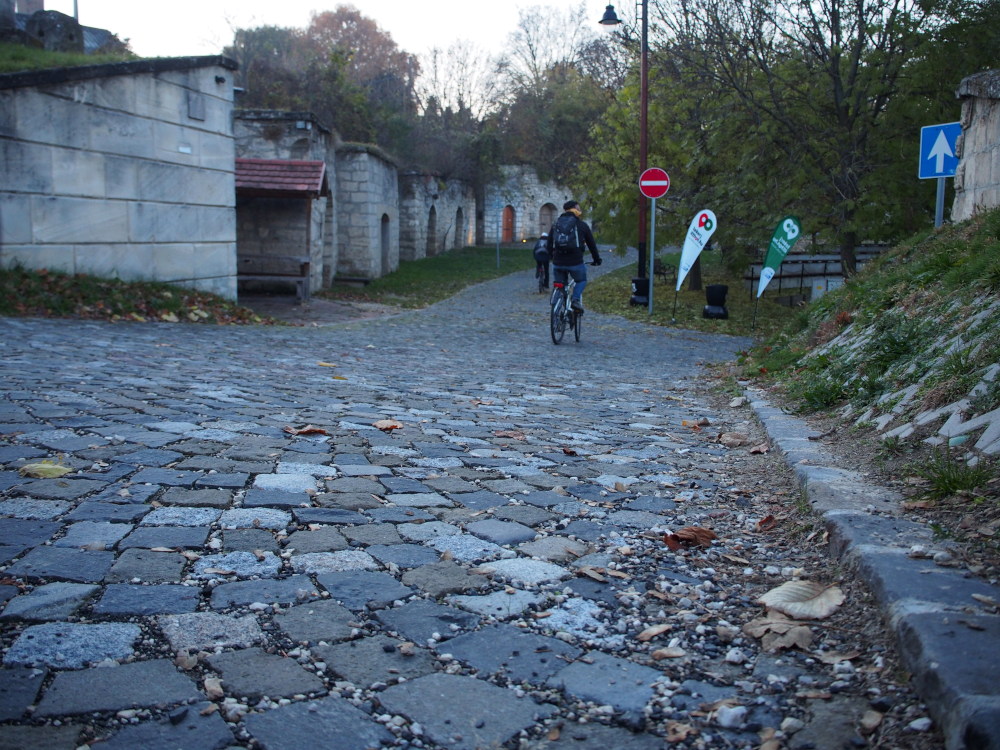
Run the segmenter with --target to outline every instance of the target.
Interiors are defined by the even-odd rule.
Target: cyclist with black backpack
[[[553,268],[553,280],[558,283],[565,284],[569,275],[575,282],[571,303],[572,311],[583,313],[582,294],[587,282],[586,267],[583,260],[584,248],[589,249],[595,266],[601,265],[602,261],[590,226],[580,218],[581,212],[578,201],[570,200],[563,205],[563,212],[553,225],[547,241]]]

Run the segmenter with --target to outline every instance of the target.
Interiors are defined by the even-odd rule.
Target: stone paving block
[[[371,545],[365,550],[383,565],[394,565],[404,569],[414,568],[433,563],[438,561],[440,556],[437,552],[423,545],[403,543],[399,544],[379,545]]]
[[[17,586],[5,584],[0,584],[0,603],[5,603],[19,594],[20,590]],[[4,548],[0,547],[0,551]]]
[[[415,521],[431,521],[435,517],[430,513],[421,509],[395,506],[381,506],[383,507],[373,508],[365,511],[365,515],[378,523],[392,523],[403,524]]]
[[[400,646],[405,642],[383,635],[377,635],[326,646],[314,646],[311,650],[314,658],[321,659],[336,675],[361,687],[368,687],[377,682],[392,684],[400,680],[410,680],[434,672],[437,661],[427,649],[412,645],[400,651]]]
[[[151,510],[148,506],[120,504],[105,502],[84,501],[69,513],[65,515],[64,520],[73,521],[108,522],[129,523],[136,522]],[[132,530],[130,525],[127,530]]]
[[[661,498],[653,496],[642,496],[624,504],[622,507],[628,510],[634,510],[647,511],[655,513],[664,513],[676,510],[678,506],[674,500],[666,498]]]
[[[512,545],[532,540],[537,536],[536,532],[529,527],[515,522],[503,521],[496,519],[488,519],[468,524],[465,530],[481,538],[499,545]]]
[[[448,597],[448,602],[488,618],[502,620],[518,616],[531,607],[544,601],[545,597],[540,594],[514,589],[506,589],[483,595],[455,595]]]
[[[290,561],[295,571],[313,574],[320,574],[343,571],[375,571],[381,567],[379,563],[367,553],[360,550],[345,550],[336,552],[322,553],[307,553],[293,556]]]
[[[358,626],[357,618],[352,611],[332,600],[319,600],[294,606],[275,615],[274,622],[292,641],[316,643],[320,641],[339,641],[351,637],[353,629]]]
[[[222,531],[222,550],[227,551],[245,551],[252,552],[258,550],[275,552],[279,551],[279,544],[273,532],[263,529],[230,529]]]
[[[242,472],[217,472],[215,473],[210,473],[200,478],[195,481],[195,487],[204,488],[218,488],[226,490],[238,490],[244,488],[249,478],[249,474]]]
[[[414,593],[413,589],[403,585],[392,576],[383,572],[355,571],[326,573],[317,575],[317,582],[330,593],[331,597],[348,608],[356,611],[383,606],[408,597]]]
[[[297,531],[288,536],[284,542],[284,548],[299,553],[340,551],[348,548],[348,541],[338,529],[331,526],[307,531],[303,530]]]
[[[223,511],[218,521],[223,529],[249,528],[261,528],[275,530],[285,529],[291,522],[292,516],[288,511],[272,508],[257,507],[259,508],[239,508]]]
[[[509,556],[513,553],[496,544],[479,538],[470,534],[456,534],[458,535],[441,536],[431,540],[426,544],[441,553],[450,555],[454,559],[461,562],[472,563],[491,560],[504,556]]]
[[[73,501],[100,490],[106,486],[107,482],[84,479],[75,479],[68,477],[63,477],[58,479],[41,479],[25,482],[17,487],[16,493],[38,499]]]
[[[303,524],[319,523],[324,524],[352,525],[368,523],[369,519],[357,511],[338,508],[314,507],[312,508],[297,508],[292,511],[293,515],[298,523]]]
[[[76,549],[45,546],[40,546],[30,551],[7,568],[6,575],[15,577],[57,579],[88,583],[96,583],[103,580],[112,566],[114,559],[114,553],[105,551],[87,551]]]
[[[600,652],[594,651],[577,661],[565,667],[547,681],[549,686],[563,690],[566,694],[575,698],[610,705],[617,711],[622,713],[630,724],[641,722],[644,708],[654,695],[654,683],[664,676],[660,671]]]
[[[301,693],[308,694],[324,690],[323,682],[314,674],[306,670],[293,659],[266,653],[259,648],[248,648],[210,655],[207,660],[210,667],[221,674],[225,691],[228,695],[238,698],[244,697],[257,700],[264,696],[272,698],[286,697]]]
[[[513,692],[471,677],[443,674],[433,674],[387,688],[378,696],[383,707],[391,713],[401,714],[420,723],[429,739],[441,745],[456,750],[473,750],[501,746],[517,733],[554,712],[553,707],[547,704],[537,704],[528,698],[518,698]]]
[[[254,577],[271,578],[277,576],[282,566],[281,558],[269,551],[252,552],[242,551],[236,551],[214,555],[207,555],[194,562],[193,575],[198,578],[205,579],[217,578],[221,576],[236,576],[240,578],[250,578]]]
[[[47,666],[60,669],[77,669],[87,664],[107,659],[124,659],[132,654],[133,645],[141,633],[138,625],[122,623],[84,624],[62,622],[28,626],[17,638],[4,656],[4,665]]]
[[[209,529],[205,527],[167,526],[140,526],[118,543],[119,550],[124,550],[132,548],[150,548],[161,547],[187,549],[198,549],[204,545],[209,535]]]
[[[344,477],[326,481],[327,491],[335,493],[351,493],[374,494],[381,495],[385,493],[386,485],[382,482],[372,479],[360,477]],[[395,478],[387,475],[382,478],[389,481]]]
[[[416,600],[397,607],[380,610],[376,613],[376,618],[388,628],[419,644],[424,644],[431,639],[441,640],[453,637],[459,632],[476,627],[480,620],[479,616],[451,607],[424,600]]]
[[[317,597],[319,593],[309,577],[302,575],[295,575],[287,578],[250,580],[219,584],[212,589],[210,602],[213,609],[225,609],[236,606],[245,606],[256,602],[286,604]]]
[[[104,579],[107,583],[165,583],[179,580],[184,568],[188,561],[180,552],[163,552],[140,548],[129,548],[122,552]]]
[[[493,509],[490,513],[497,519],[519,523],[531,527],[538,526],[556,518],[556,515],[541,508],[530,505],[516,505],[512,504]]]
[[[473,667],[481,678],[500,673],[515,683],[527,682],[533,684],[543,683],[580,655],[581,650],[557,638],[529,633],[512,626],[498,624],[458,636],[435,647],[439,653],[448,653]]]
[[[0,615],[0,619],[49,620],[69,619],[92,596],[100,589],[97,585],[57,582],[39,586],[29,593],[23,594],[9,601]]]
[[[246,648],[259,642],[264,637],[256,619],[250,615],[240,618],[207,612],[162,615],[155,619],[175,652],[183,649],[198,650],[213,650],[217,647],[227,647]]]
[[[58,673],[38,705],[36,715],[45,717],[88,713],[98,711],[116,711],[134,707],[169,705],[204,699],[192,681],[177,670],[169,660],[159,659],[123,664],[110,668],[92,668]]]
[[[568,524],[565,528],[557,530],[555,533],[567,536],[575,537],[582,540],[590,542],[596,542],[610,532],[614,527],[610,525],[589,520],[575,519]]]
[[[550,508],[558,505],[566,501],[567,497],[563,494],[552,491],[536,491],[525,495],[521,495],[517,498],[523,502],[537,507],[546,508]]]
[[[0,540],[7,545],[19,547],[33,547],[46,541],[61,528],[61,524],[56,522],[37,520],[29,520],[13,518],[0,518]]]
[[[93,608],[94,615],[111,615],[144,616],[162,614],[178,614],[196,611],[202,591],[197,587],[174,584],[166,584],[147,586],[128,584],[110,584],[105,587],[104,592]]]
[[[559,581],[572,575],[570,571],[563,567],[548,562],[523,558],[514,558],[482,563],[477,568],[477,572],[489,573],[512,582],[521,582],[529,584],[538,584]]]
[[[248,732],[267,750],[298,750],[315,746],[318,738],[337,738],[336,750],[368,750],[392,744],[393,735],[370,716],[354,706],[343,698],[332,696],[318,700],[297,702],[268,711],[248,715],[244,721]]]
[[[258,474],[254,479],[253,487],[266,490],[278,490],[291,493],[307,493],[317,489],[317,480],[310,474]]]
[[[289,509],[310,503],[310,496],[304,492],[292,492],[276,489],[266,489],[254,488],[247,491],[243,499],[243,506],[247,508],[266,507],[284,508]]]
[[[413,542],[427,542],[438,537],[463,533],[460,527],[454,525],[437,521],[429,521],[425,523],[406,523],[397,525],[397,530],[403,539]]]
[[[424,494],[431,491],[427,485],[417,480],[406,477],[402,477],[389,475],[381,477],[379,481],[383,487],[383,492],[387,489],[389,493],[400,494]]]
[[[229,726],[217,711],[203,714],[212,704],[204,702],[176,708],[166,718],[155,722],[124,727],[93,746],[102,750],[188,750],[211,750],[235,746],[235,740]]]
[[[415,586],[435,598],[450,594],[462,593],[481,588],[489,584],[489,579],[481,575],[471,573],[464,567],[452,561],[442,561],[410,570],[403,574],[402,582],[409,586]]]
[[[193,487],[196,480],[204,476],[204,472],[188,471],[173,469],[152,467],[139,470],[132,478],[133,484],[142,484],[159,485],[167,487]]]
[[[584,543],[559,535],[544,537],[519,545],[518,551],[529,557],[555,562],[568,562],[576,560],[588,552],[591,548]]]
[[[192,507],[163,507],[154,509],[142,519],[142,525],[149,526],[208,526],[217,521],[222,511],[214,508]]]
[[[77,750],[80,735],[83,727],[79,725],[67,725],[55,726],[47,725],[45,726],[0,726],[0,750]]]
[[[377,524],[367,524],[342,528],[343,535],[352,543],[356,545],[389,545],[402,543],[402,539],[397,531],[396,524]]]
[[[439,476],[425,479],[423,483],[439,492],[445,492],[450,494],[459,493],[469,493],[474,492],[478,489],[477,485],[454,476]]]
[[[27,667],[0,668],[0,721],[15,720],[24,716],[28,707],[34,703],[43,682],[47,674],[46,670]],[[4,747],[2,735],[0,735],[0,748]]]
[[[370,493],[343,493],[338,492],[321,494],[314,496],[315,505],[325,508],[334,508],[346,511],[360,511],[384,506],[384,501],[377,496]]]
[[[465,507],[477,510],[487,510],[509,504],[512,501],[508,498],[495,492],[484,490],[478,490],[478,491],[466,493],[454,493],[449,495],[451,499]]]
[[[28,498],[16,498],[0,502],[0,516],[12,517],[12,520],[31,520],[50,521],[66,513],[73,505],[69,502]]]
[[[231,491],[223,489],[190,489],[178,487],[170,487],[162,494],[161,501],[164,505],[195,507],[209,507],[223,509],[229,507],[234,495]]]
[[[399,493],[386,495],[387,501],[398,506],[402,506],[414,508],[443,507],[453,506],[455,504],[443,495],[436,493]]]
[[[116,484],[110,486],[98,494],[88,498],[83,502],[99,502],[114,503],[126,505],[140,505],[146,502],[163,489],[157,485],[121,485]],[[148,511],[149,507],[143,510]]]
[[[122,538],[128,534],[133,528],[130,524],[90,521],[79,521],[66,526],[66,535],[52,542],[53,546],[77,548],[91,550],[102,550],[111,548]]]
[[[636,733],[624,728],[603,725],[595,722],[589,722],[585,724],[571,723],[564,724],[556,739],[545,736],[532,745],[533,750],[664,750],[664,738],[646,733]]]

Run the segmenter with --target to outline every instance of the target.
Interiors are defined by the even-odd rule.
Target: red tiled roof
[[[328,187],[324,161],[301,161],[289,160],[236,158],[236,189],[238,194],[280,197],[316,197],[328,194]]]

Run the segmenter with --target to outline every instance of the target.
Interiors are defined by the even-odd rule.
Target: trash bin
[[[703,317],[711,319],[728,319],[728,311],[725,306],[728,289],[727,285],[716,284],[707,286],[706,291],[707,304],[703,309]]]
[[[648,305],[649,297],[649,284],[650,280],[647,278],[633,278],[631,285],[632,294],[628,303],[633,306],[642,305]]]

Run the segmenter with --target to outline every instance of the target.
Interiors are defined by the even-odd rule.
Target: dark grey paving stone
[[[291,492],[274,489],[253,488],[248,490],[243,499],[243,507],[265,507],[288,508],[298,507],[311,502],[310,496],[304,492]]]
[[[181,487],[169,487],[162,495],[161,502],[166,505],[193,507],[203,507],[228,508],[232,502],[233,494],[230,490],[222,489],[189,489]]]
[[[266,579],[239,581],[221,584],[212,589],[210,604],[215,609],[225,609],[236,606],[244,606],[257,602],[286,604],[320,596],[309,577],[304,575],[294,575],[284,579]]]
[[[357,617],[353,612],[335,601],[327,600],[320,600],[294,606],[274,616],[274,623],[293,641],[315,643],[322,641],[339,641],[351,637],[353,628],[358,626]]]
[[[265,695],[272,698],[313,693],[324,690],[323,682],[314,674],[306,670],[293,659],[267,653],[255,647],[211,655],[207,660],[212,669],[220,673],[227,693],[234,697],[245,697],[258,700]]]
[[[40,499],[65,500],[76,500],[101,489],[107,486],[105,482],[86,479],[75,479],[68,477],[64,477],[57,479],[42,479],[27,481],[17,487],[16,493]]]
[[[373,545],[366,548],[367,552],[384,565],[394,564],[403,569],[413,568],[437,562],[440,556],[438,552],[424,545],[401,543],[402,544]]]
[[[908,556],[908,549],[886,549],[885,553],[857,555],[857,575],[866,582],[878,601],[884,606],[892,606],[904,600],[933,602],[938,606],[961,608],[968,606],[974,595],[996,598],[996,588],[985,581],[964,577],[960,571],[942,567],[927,559],[915,559]]]
[[[222,533],[222,548],[223,552],[244,551],[253,552],[258,550],[278,553],[280,546],[273,532],[265,529],[224,529]]]
[[[284,548],[299,553],[326,552],[344,550],[350,546],[346,538],[337,528],[331,526],[312,530],[303,530],[297,531],[288,536],[284,543]]]
[[[8,602],[2,613],[0,619],[47,620],[56,620],[65,619],[75,614],[99,589],[97,585],[63,582],[56,582],[40,586],[28,593],[20,595]]]
[[[453,637],[462,631],[466,631],[476,627],[481,620],[479,616],[448,606],[424,600],[416,600],[398,607],[380,610],[376,614],[377,619],[387,628],[419,644],[426,644],[430,639],[445,640]]]
[[[341,531],[349,541],[356,545],[386,545],[399,544],[403,542],[394,524],[378,524],[371,523],[362,525],[346,527]]]
[[[201,591],[198,587],[175,584],[164,584],[148,586],[125,584],[111,584],[106,586],[103,594],[93,607],[94,615],[118,615],[145,616],[161,614],[176,614],[196,611],[200,599]]]
[[[0,464],[14,463],[25,459],[40,458],[48,455],[47,451],[41,449],[25,446],[6,445],[0,447]]]
[[[416,587],[436,598],[453,593],[460,593],[476,590],[488,585],[491,581],[485,576],[471,573],[464,567],[452,561],[441,561],[409,570],[402,577],[403,584]]]
[[[228,725],[217,711],[202,715],[203,711],[210,708],[212,704],[204,702],[176,708],[165,719],[126,727],[93,746],[103,750],[188,750],[218,750],[235,745],[234,737]]]
[[[296,521],[301,524],[309,524],[313,523],[326,524],[355,525],[368,523],[369,519],[357,511],[338,508],[315,507],[313,508],[294,508],[292,513]]]
[[[590,542],[595,542],[607,534],[613,527],[600,523],[594,521],[582,520],[577,519],[570,522],[564,529],[556,530],[555,533],[578,538]]]
[[[563,725],[557,739],[542,738],[532,745],[533,750],[664,750],[664,738],[653,734],[632,732],[627,729],[590,722],[585,724],[569,723]]]
[[[513,692],[471,677],[442,674],[432,674],[389,687],[379,695],[379,701],[388,712],[403,715],[421,724],[427,737],[440,745],[457,750],[477,750],[481,748],[500,747],[517,733],[553,713],[553,707],[546,704],[535,704],[530,698],[517,698]]]
[[[644,593],[646,589],[646,583],[639,581],[630,581],[624,585],[616,584],[613,579],[603,583],[592,579],[579,577],[568,581],[562,586],[563,590],[569,589],[575,595],[588,599],[605,603],[613,607],[618,607],[620,603],[616,595],[626,588],[634,589],[638,593]]]
[[[419,508],[415,508],[399,506],[385,506],[364,511],[365,515],[374,521],[380,523],[405,523],[417,521],[430,521],[436,517],[432,514]]]
[[[618,502],[628,499],[629,495],[618,492],[611,492],[601,485],[588,483],[571,484],[566,489],[569,494],[582,500],[587,500],[600,503],[611,502]]]
[[[494,517],[503,521],[510,521],[532,527],[540,525],[556,518],[556,515],[541,508],[530,505],[512,505],[496,508],[491,512]]]
[[[519,496],[519,500],[530,505],[543,508],[550,508],[563,503],[568,499],[565,495],[557,493],[553,491],[538,491],[536,492],[531,492],[526,495]]]
[[[53,541],[52,545],[58,547],[65,547],[80,548],[89,550],[108,549],[114,546],[119,540],[130,532],[133,527],[129,524],[92,521],[78,521],[65,527],[65,535]]]
[[[478,491],[466,493],[449,493],[448,495],[451,499],[465,507],[477,510],[487,510],[509,504],[511,499],[497,493],[486,490],[478,490]]]
[[[131,505],[139,505],[145,503],[163,489],[157,485],[135,485],[113,484],[95,496],[89,498],[84,502],[101,502]]]
[[[655,513],[662,513],[672,511],[677,509],[677,505],[674,500],[666,498],[660,498],[653,496],[643,496],[625,503],[622,507],[628,510],[647,511]]]
[[[96,583],[102,581],[114,562],[114,553],[107,551],[86,551],[76,549],[44,546],[37,547],[9,566],[6,571],[8,576],[31,578],[57,579],[88,583]]]
[[[163,552],[140,548],[130,548],[123,551],[113,565],[104,580],[109,583],[167,583],[179,580],[188,561],[180,552]]]
[[[701,705],[714,703],[725,699],[734,697],[738,691],[734,686],[726,685],[716,685],[707,682],[689,679],[682,682],[679,688],[671,698],[671,705],[683,710],[698,709]]]
[[[121,664],[114,668],[93,668],[58,673],[38,705],[35,716],[57,716],[87,713],[95,711],[115,711],[142,706],[170,705],[197,700],[203,697],[189,678],[181,674],[169,660],[155,660]]]
[[[359,611],[368,608],[377,608],[408,597],[415,593],[412,589],[402,584],[392,576],[386,573],[374,571],[343,571],[317,575],[316,581],[329,592],[332,598],[352,610]]]
[[[32,705],[46,676],[46,670],[25,667],[0,668],[0,721],[15,720],[23,717],[28,707]],[[3,740],[0,736],[0,747],[3,747]]]
[[[448,653],[476,669],[482,677],[499,673],[516,683],[528,682],[534,684],[543,683],[580,654],[581,650],[556,638],[533,634],[509,625],[494,625],[472,632],[460,635],[438,646],[436,650]]]
[[[147,448],[117,455],[111,458],[112,461],[123,462],[139,466],[150,467],[162,467],[179,460],[183,458],[183,454],[173,451],[154,448]]]
[[[5,603],[19,594],[20,590],[17,586],[4,584],[0,584],[0,604]]]
[[[72,511],[64,516],[65,520],[74,521],[131,523],[137,521],[149,512],[150,508],[142,505],[133,505],[102,502],[84,501]]]
[[[195,481],[195,486],[201,488],[216,488],[232,490],[244,489],[249,478],[249,474],[244,472],[217,472],[215,473],[210,473]]]
[[[499,545],[513,545],[532,540],[537,536],[536,532],[529,527],[519,523],[494,519],[486,519],[481,521],[477,521],[466,525],[466,530],[476,536]]]
[[[366,750],[392,744],[393,735],[370,716],[342,698],[332,696],[320,700],[296,702],[270,711],[248,715],[244,721],[247,730],[258,742],[264,750],[298,750],[316,746],[317,738],[336,738],[336,750]]]
[[[4,664],[36,667],[46,666],[64,669],[75,669],[107,659],[123,659],[132,655],[133,648],[141,633],[138,625],[126,623],[85,624],[58,622],[28,626],[19,634],[4,656]]]
[[[377,682],[391,684],[400,680],[409,680],[435,672],[436,660],[428,649],[412,645],[400,651],[400,646],[405,642],[383,635],[378,635],[329,646],[314,646],[311,651],[315,657],[322,660],[336,674],[360,687],[368,687]]]
[[[477,485],[455,476],[441,476],[424,479],[423,483],[427,486],[438,492],[444,492],[449,494],[458,493],[469,493],[477,491],[479,489]]]
[[[57,522],[8,518],[0,518],[0,539],[7,546],[27,548],[33,547],[46,541],[61,528],[62,524]]]
[[[81,732],[83,727],[79,725],[70,725],[54,726],[0,726],[0,750],[76,750]]]
[[[118,543],[118,550],[124,550],[134,548],[152,548],[159,547],[189,549],[201,548],[205,543],[209,534],[209,529],[202,527],[160,526],[145,526],[136,529]]]
[[[384,476],[379,479],[379,482],[384,485],[384,489],[392,493],[415,493],[420,494],[434,491],[425,484],[412,478],[395,476]]]
[[[343,477],[327,481],[326,485],[329,492],[338,493],[357,493],[376,494],[380,495],[385,493],[386,485],[377,480],[360,477]],[[389,479],[392,477],[386,476],[385,479]]]
[[[617,711],[622,713],[629,724],[640,724],[643,719],[643,710],[655,693],[653,683],[663,676],[660,671],[599,652],[589,652],[586,657],[587,661],[580,660],[568,665],[548,680],[548,686],[561,689],[568,695],[574,698],[610,705]]]
[[[203,472],[196,472],[162,468],[147,468],[139,471],[131,478],[134,484],[144,484],[159,485],[167,487],[193,487],[196,480],[204,476]]]
[[[5,564],[13,560],[28,550],[28,547],[18,546],[0,545],[0,564]]]

